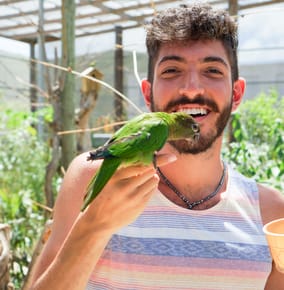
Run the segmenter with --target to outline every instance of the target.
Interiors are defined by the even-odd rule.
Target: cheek
[[[163,86],[160,84],[155,84],[153,85],[152,96],[152,101],[153,101],[155,106],[157,107],[161,107],[163,103],[167,97],[166,92],[165,94],[164,86]]]
[[[156,107],[163,108],[171,101],[179,96],[178,94],[178,90],[179,86],[175,83],[172,81],[173,82],[159,80],[156,84],[154,82],[152,93],[154,103]]]
[[[218,83],[212,88],[211,93],[211,95],[215,96],[215,101],[220,109],[228,106],[232,101],[232,86],[224,84],[225,83],[219,84]]]
[[[155,111],[165,111],[165,109],[167,105],[170,100],[170,98],[166,93],[162,91],[156,90],[157,91],[153,91],[152,102],[152,110]]]

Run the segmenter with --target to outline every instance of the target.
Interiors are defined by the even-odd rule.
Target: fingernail
[[[167,159],[169,163],[172,162],[176,161],[177,159],[176,155],[172,154],[169,154],[167,158]]]

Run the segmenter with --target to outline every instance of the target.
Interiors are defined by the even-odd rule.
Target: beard
[[[202,135],[202,130],[198,140],[190,139],[192,140],[177,140],[168,142],[172,146],[181,154],[198,154],[204,152],[210,148],[214,143],[218,137],[222,135],[225,129],[230,117],[232,108],[232,99],[223,109],[219,109],[217,104],[211,99],[207,99],[203,96],[199,95],[194,99],[190,100],[186,97],[182,97],[179,99],[169,103],[164,109],[156,107],[153,102],[153,97],[151,107],[153,111],[162,111],[169,112],[174,106],[181,105],[189,104],[202,105],[206,105],[213,112],[220,113],[214,125],[208,133]]]

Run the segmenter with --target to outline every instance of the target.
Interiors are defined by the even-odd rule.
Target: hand
[[[134,221],[144,209],[148,201],[157,189],[159,181],[159,178],[153,165],[152,164],[148,166],[131,166],[119,168],[100,193],[82,215],[85,217],[89,227],[93,226],[94,230],[102,230],[112,233],[116,232],[120,228]],[[173,162],[177,158],[173,155],[164,154],[156,156],[156,162],[159,167],[170,162]]]

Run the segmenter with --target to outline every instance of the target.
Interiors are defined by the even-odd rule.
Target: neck
[[[174,186],[181,193],[190,201],[196,201],[202,199],[216,190],[216,188],[220,181],[223,170],[223,166],[220,156],[209,152],[209,151],[198,155],[184,154],[180,155],[175,152],[177,156],[177,161],[166,165],[161,168],[162,173]],[[159,187],[160,191],[169,199],[176,204],[186,207],[184,202],[169,188],[161,178]],[[202,209],[214,206],[220,199],[220,194],[226,189],[226,177],[224,183],[214,198],[213,199],[193,209]],[[162,151],[170,152],[173,153],[173,148],[167,144]]]

